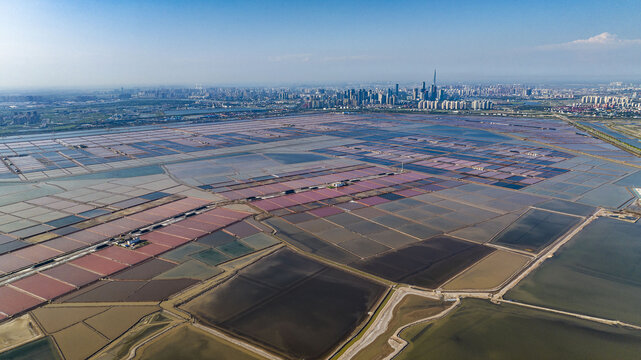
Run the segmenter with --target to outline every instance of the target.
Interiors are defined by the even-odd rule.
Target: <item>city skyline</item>
[[[202,85],[272,86],[300,84],[326,84],[352,82],[381,82],[404,83],[431,78],[434,68],[438,68],[440,83],[468,81],[565,82],[580,81],[641,81],[641,30],[636,26],[641,18],[641,3],[630,1],[603,3],[594,1],[536,2],[527,8],[504,1],[483,2],[461,1],[448,5],[435,2],[402,1],[391,5],[376,1],[302,3],[287,1],[230,3],[193,1],[188,3],[173,1],[104,2],[5,1],[0,5],[0,41],[3,51],[0,61],[0,89]]]

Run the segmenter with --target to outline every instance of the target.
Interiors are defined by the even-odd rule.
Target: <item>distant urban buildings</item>
[[[476,100],[471,102],[471,108],[474,110],[489,110],[493,108],[493,104],[491,101],[481,100]]]
[[[580,99],[582,104],[587,104],[606,107],[635,108],[641,108],[641,102],[634,102],[631,98],[627,97],[613,96],[584,96]]]
[[[40,114],[36,111],[14,111],[7,114],[0,114],[0,124],[4,123],[14,125],[25,125],[29,126],[40,125],[41,121]]]
[[[481,101],[477,100],[473,101],[456,101],[446,100],[440,101],[436,100],[432,101],[427,100],[423,100],[418,102],[418,109],[425,110],[491,110],[493,107],[493,103],[490,101]]]
[[[350,111],[463,112],[489,113],[510,116],[534,116],[546,113],[558,113],[570,116],[595,117],[641,118],[641,84],[615,82],[607,84],[552,86],[516,84],[437,84],[437,74],[434,70],[431,84],[422,80],[411,83],[390,83],[361,85],[270,87],[206,87],[126,88],[58,93],[50,95],[6,92],[0,94],[0,127],[6,134],[45,128],[54,131],[70,129],[180,121],[215,121],[235,117],[248,118],[260,115],[278,116],[307,110]]]

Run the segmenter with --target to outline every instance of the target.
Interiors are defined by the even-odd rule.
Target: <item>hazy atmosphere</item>
[[[369,81],[409,81],[430,75],[435,67],[444,81],[610,81],[641,78],[641,1],[538,1],[527,6],[511,1],[457,1],[453,2],[419,1],[382,2],[378,1],[241,1],[19,1],[8,0],[0,2],[0,88],[82,87],[157,85],[268,85],[314,83],[318,84]]]
[[[641,348],[641,1],[442,1],[356,1],[0,0],[0,360],[390,360],[580,360],[593,359],[640,360]]]

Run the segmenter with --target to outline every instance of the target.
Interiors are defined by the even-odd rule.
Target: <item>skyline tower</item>
[[[433,83],[430,88],[430,100],[437,100],[440,98],[437,94],[436,77],[436,69],[434,70]]]

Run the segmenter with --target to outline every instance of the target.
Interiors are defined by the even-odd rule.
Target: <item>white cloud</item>
[[[540,46],[539,49],[544,50],[585,50],[609,48],[617,48],[633,46],[641,46],[641,39],[621,39],[616,34],[612,34],[608,32],[603,32],[603,33],[584,39],[579,39],[564,43]]]

